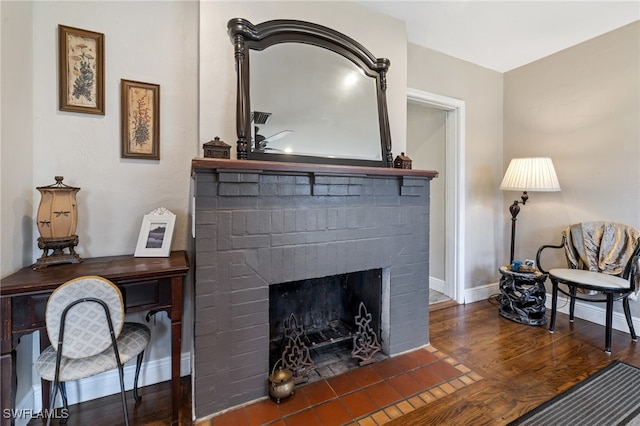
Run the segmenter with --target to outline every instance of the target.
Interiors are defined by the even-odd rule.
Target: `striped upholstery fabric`
[[[85,358],[72,358],[62,357],[60,371],[60,382],[77,380],[117,368],[113,349],[110,344],[102,353]],[[150,341],[150,329],[144,325],[136,323],[124,323],[123,329],[117,341],[120,359],[123,364],[136,356],[144,350]],[[55,377],[56,351],[50,345],[39,357],[36,363],[36,370],[43,379],[53,382]]]
[[[54,350],[57,350],[58,337],[62,312],[71,303],[76,300],[91,297],[103,300],[108,306],[116,337],[120,334],[124,321],[124,309],[121,292],[113,283],[101,277],[92,276],[78,278],[67,282],[54,291],[47,302],[46,313],[46,323],[48,336]],[[63,352],[63,356],[70,358],[84,358],[99,354],[112,345],[104,308],[100,305],[93,302],[77,304],[68,311],[66,319]]]

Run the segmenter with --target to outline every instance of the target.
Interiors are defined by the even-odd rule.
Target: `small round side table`
[[[502,276],[499,283],[501,295],[500,300],[499,314],[503,317],[519,323],[535,326],[545,325],[547,321],[545,313],[546,290],[544,284],[548,276],[539,271],[531,272],[522,272],[512,271],[510,266],[503,266],[498,269]]]

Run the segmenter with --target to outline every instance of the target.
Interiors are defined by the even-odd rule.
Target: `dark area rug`
[[[574,425],[579,426],[592,425],[596,426],[633,425],[640,424],[640,368],[625,363],[621,361],[614,361],[606,367],[579,383],[512,422],[508,426],[525,425],[560,425],[567,426]]]

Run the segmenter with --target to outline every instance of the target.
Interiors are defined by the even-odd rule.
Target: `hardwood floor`
[[[431,313],[430,324],[431,345],[457,359],[482,376],[484,380],[469,386],[391,422],[390,426],[437,425],[504,425],[594,373],[616,359],[640,366],[640,348],[637,343],[631,341],[629,334],[613,330],[612,355],[604,353],[604,327],[578,319],[571,325],[566,314],[558,314],[555,333],[551,334],[546,326],[535,327],[519,324],[500,317],[497,306],[487,301],[483,301],[435,311]]]
[[[578,319],[571,325],[566,315],[558,314],[555,334],[549,333],[546,326],[534,327],[516,323],[498,316],[498,306],[486,300],[466,305],[449,306],[433,310],[430,314],[430,327],[431,345],[453,357],[484,378],[481,380],[388,423],[393,426],[432,425],[503,425],[514,419],[592,374],[616,359],[640,366],[640,347],[630,339],[629,334],[614,330],[612,355],[604,353],[604,327]],[[166,425],[170,417],[170,391],[169,382],[142,388],[143,402],[136,407],[129,396],[131,425]],[[119,399],[116,395],[70,407],[69,425],[111,425],[123,424]],[[180,424],[190,424],[190,383],[188,377],[183,379],[183,404]],[[29,425],[39,425],[40,421],[32,421]]]

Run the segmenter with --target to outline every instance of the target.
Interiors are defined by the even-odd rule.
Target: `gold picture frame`
[[[121,158],[132,158],[160,160],[160,85],[147,83],[121,79]]]
[[[59,110],[65,111],[103,115],[105,114],[104,81],[105,64],[104,59],[104,34],[62,25],[58,25],[58,38],[59,44],[58,48],[59,76]]]

